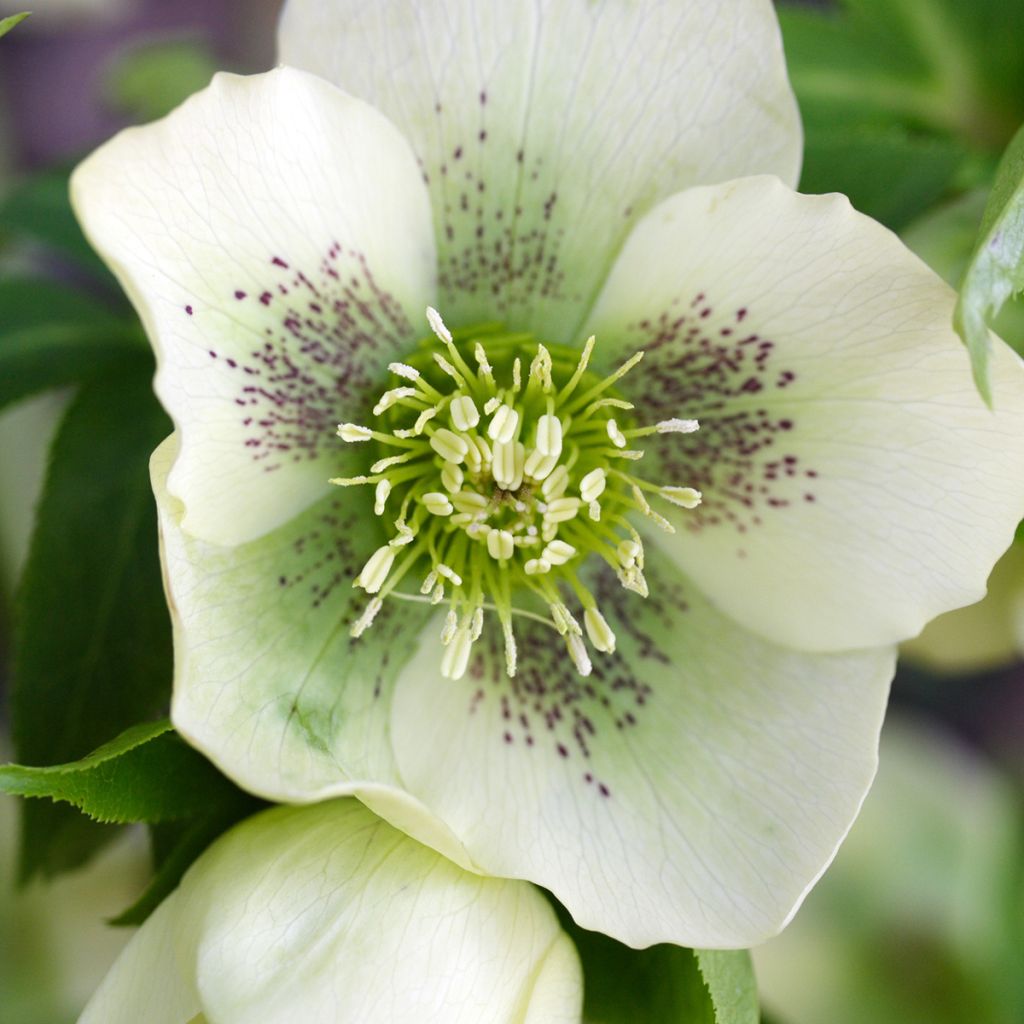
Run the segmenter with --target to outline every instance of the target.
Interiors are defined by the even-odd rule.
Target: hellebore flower
[[[236,1024],[340,1024],[369,1021],[519,1024],[580,1021],[583,983],[577,953],[543,896],[526,883],[471,875],[381,821],[355,800],[339,800],[308,807],[275,808],[252,817],[223,836],[195,862],[176,889],[138,931],[88,1005],[78,1024],[189,1024],[205,1020]]]
[[[581,924],[638,946],[664,940],[699,946],[749,945],[777,931],[827,863],[855,815],[872,777],[895,645],[939,612],[977,597],[1024,504],[1024,382],[1018,360],[1003,349],[995,357],[996,415],[981,406],[950,322],[953,293],[890,234],[836,197],[799,197],[776,177],[727,178],[765,171],[795,181],[801,139],[770,3],[317,3],[291,3],[282,20],[282,55],[374,103],[383,113],[308,72],[287,68],[251,78],[223,76],[160,123],[120,134],[76,170],[72,194],[83,225],[136,304],[158,353],[157,389],[177,428],[152,462],[176,641],[175,725],[239,784],[276,801],[304,802],[353,793],[386,819],[468,868],[548,886]]]

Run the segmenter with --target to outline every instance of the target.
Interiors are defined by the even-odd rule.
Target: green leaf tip
[[[0,19],[0,39],[23,21],[30,16],[31,12],[22,12]]]
[[[178,737],[167,720],[133,725],[116,738],[80,760],[56,766],[34,767],[13,764],[0,767],[0,790],[23,797],[47,798],[71,804],[95,820],[108,823],[157,822],[186,818],[203,812],[222,794],[235,789],[216,769]]]
[[[988,326],[1009,298],[1024,291],[1024,126],[1011,142],[1000,163],[984,215],[976,246],[962,282],[960,294],[954,314],[954,327],[966,344],[970,358],[974,380],[980,394],[990,408],[994,405],[987,368],[992,348]]]

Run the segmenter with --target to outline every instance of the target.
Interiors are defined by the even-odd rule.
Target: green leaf
[[[124,326],[127,320],[122,314],[86,292],[48,279],[29,277],[8,277],[0,281],[0,308],[3,312],[0,328],[0,339],[18,330],[42,325],[59,324],[88,324],[95,327]]]
[[[138,121],[149,121],[164,116],[191,95],[205,87],[221,65],[214,53],[201,39],[172,38],[145,42],[119,51],[104,74],[104,96],[107,103]]]
[[[0,39],[9,32],[17,25],[28,17],[29,17],[31,12],[23,12],[5,17],[0,20]]]
[[[703,951],[663,944],[642,951],[627,947],[606,936],[577,927],[560,908],[556,907],[580,954],[584,975],[584,1017],[588,1024],[758,1024],[759,1012],[756,984],[747,951]]]
[[[1021,128],[1009,146],[1000,164],[985,212],[976,247],[962,283],[960,297],[954,313],[954,326],[967,345],[975,382],[983,398],[991,406],[992,398],[988,375],[990,348],[988,325],[1011,296],[1024,291],[1024,128]]]
[[[716,1024],[758,1024],[759,1012],[757,986],[749,953],[744,950],[695,950],[694,954],[714,1008]]]
[[[114,740],[78,761],[50,767],[0,766],[0,790],[22,797],[42,797],[69,803],[95,820],[111,823],[160,822],[201,815],[235,789],[204,757],[183,742],[172,730],[169,720],[133,725]]]
[[[41,244],[69,258],[108,286],[112,295],[117,296],[127,309],[127,305],[115,280],[85,238],[71,208],[68,187],[69,170],[62,168],[45,170],[26,179],[8,193],[0,205],[0,231]]]
[[[820,12],[797,7],[779,10],[790,73],[812,139],[816,126],[833,126],[841,122],[892,124],[954,137],[985,149],[1002,149],[1024,111],[1024,62],[1020,61],[1019,41],[1024,33],[1024,5],[996,0],[977,0],[967,5],[958,0],[844,0],[842,12]]]
[[[967,157],[967,151],[957,142],[913,133],[898,125],[841,124],[808,131],[800,189],[806,193],[840,192],[848,196],[856,208],[898,231],[922,213],[950,189]]]
[[[123,364],[117,377],[86,382],[68,409],[54,443],[32,543],[15,606],[12,728],[16,759],[23,764],[52,765],[78,760],[134,723],[163,712],[168,702],[172,669],[170,627],[161,584],[154,505],[148,478],[148,456],[171,427],[150,390],[151,358],[140,354],[133,364]],[[109,829],[83,827],[76,811],[66,806],[33,801],[23,807],[22,870],[25,877],[36,871],[52,873],[81,862],[109,836]],[[76,848],[66,847],[62,833],[67,828],[75,834]]]
[[[76,323],[52,323],[38,325],[8,332],[0,327],[0,408],[37,392],[77,382],[86,378],[108,373],[124,361],[135,365],[140,361],[152,363],[149,353],[143,346],[143,337],[139,328],[130,324],[115,324],[104,326]]]

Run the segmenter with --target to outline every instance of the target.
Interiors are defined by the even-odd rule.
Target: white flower
[[[180,885],[138,931],[87,1007],[78,1024],[191,1024],[197,1020],[235,1024],[364,1024],[369,1021],[436,1021],[445,1024],[551,1024],[581,1020],[582,984],[577,953],[545,899],[526,883],[483,878],[467,873],[388,826],[352,799],[299,808],[278,808],[256,815],[223,836],[193,864]]]
[[[871,780],[895,645],[940,611],[975,599],[1024,506],[1024,385],[1020,363],[1002,348],[995,358],[996,415],[975,396],[964,351],[949,326],[954,295],[891,235],[837,197],[800,197],[767,173],[795,182],[801,141],[771,5],[758,0],[640,5],[619,0],[489,4],[458,0],[303,2],[284,11],[281,57],[330,78],[383,112],[306,72],[287,68],[252,78],[222,76],[163,122],[120,134],[75,172],[73,198],[88,233],[133,298],[158,352],[157,390],[178,428],[152,461],[176,640],[175,726],[240,784],[271,799],[300,802],[353,793],[394,824],[473,871],[532,880],[551,889],[579,922],[632,944],[749,945],[780,929],[845,835]],[[542,404],[548,382],[562,393],[589,335],[597,337],[584,390],[643,351],[643,360],[590,403],[595,435]],[[400,440],[419,446],[414,464],[374,462],[401,454]],[[339,491],[328,479],[369,482]]]

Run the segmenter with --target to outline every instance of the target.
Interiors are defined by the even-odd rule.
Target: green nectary
[[[624,588],[646,596],[643,540],[627,516],[636,512],[671,532],[674,527],[647,502],[651,493],[684,508],[695,508],[702,496],[691,487],[654,484],[628,470],[645,454],[636,444],[654,433],[690,433],[699,427],[694,419],[673,419],[637,426],[634,406],[616,395],[613,387],[644,355],[640,351],[604,379],[587,370],[596,339],[590,337],[581,350],[542,344],[531,335],[506,333],[500,325],[481,325],[452,335],[435,309],[426,313],[434,334],[404,361],[388,367],[404,383],[384,392],[373,409],[374,425],[340,424],[337,434],[347,443],[376,442],[385,453],[364,476],[332,479],[337,486],[373,485],[375,514],[391,522],[391,539],[372,553],[353,583],[374,596],[350,630],[357,637],[369,627],[388,596],[450,603],[442,633],[442,674],[456,680],[466,671],[472,646],[482,633],[485,609],[496,612],[504,632],[507,672],[516,674],[513,615],[536,615],[513,605],[517,592],[530,592],[547,607],[549,624],[565,637],[568,652],[582,675],[592,670],[583,634],[599,652],[615,650],[615,635],[577,571],[588,556],[596,554],[612,566]],[[428,566],[416,596],[396,589],[411,571]],[[566,587],[583,608],[582,627],[564,600]]]

